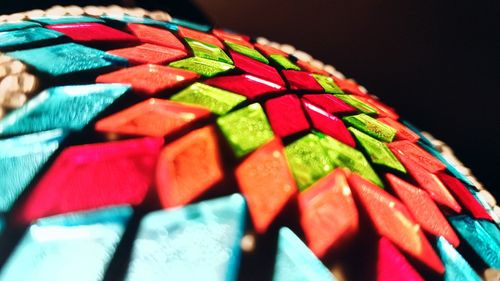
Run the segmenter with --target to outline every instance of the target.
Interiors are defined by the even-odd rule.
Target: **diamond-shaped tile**
[[[137,205],[142,203],[152,183],[156,162],[163,142],[163,138],[143,138],[122,141],[72,146],[64,150],[34,187],[27,198],[16,212],[15,217],[21,223],[29,222],[42,217],[74,211],[87,210],[112,205],[124,204]]]
[[[268,64],[269,62],[266,57],[265,57],[259,52],[252,47],[253,48],[247,47],[249,46],[242,45],[229,41],[225,41],[225,44],[233,51],[241,54],[263,63]]]
[[[8,21],[10,22],[4,22],[0,23],[0,32],[23,29],[28,28],[36,27],[40,27],[41,25],[37,23],[28,21],[22,21],[14,22]]]
[[[153,99],[149,99],[140,103],[134,105],[124,110],[100,120],[96,123],[95,127],[97,131],[136,135],[163,137],[167,136],[199,120],[209,116],[210,112],[204,108],[177,103],[167,100]]]
[[[300,67],[295,64],[289,59],[285,56],[280,54],[272,54],[268,57],[270,57],[271,61],[278,65],[280,68],[288,70],[301,70]]]
[[[396,141],[387,145],[393,152],[397,156],[403,155],[408,158],[409,158],[418,163],[424,168],[430,172],[434,173],[445,170],[446,166],[433,156],[417,145],[411,142],[403,140],[404,141]]]
[[[366,103],[359,99],[359,97],[354,95],[346,95],[338,94],[340,95],[336,95],[336,97],[342,100],[346,103],[352,106],[357,109],[360,113],[363,113],[369,115],[374,115],[378,114],[378,113],[377,109],[369,104]]]
[[[352,147],[355,147],[355,143],[352,137],[342,121],[342,120],[307,101],[303,99],[303,104],[308,116],[311,121],[312,125],[315,129],[340,141]]]
[[[257,148],[270,141],[274,136],[273,132],[270,126],[265,113],[260,104],[255,103],[230,113],[217,119],[217,123],[224,136],[228,142],[234,153],[238,157],[242,157],[257,149]]]
[[[359,228],[359,223],[358,212],[348,185],[345,173],[342,169],[337,168],[334,171],[322,178],[305,191],[300,193],[298,197],[298,201],[300,213],[300,223],[305,234],[308,246],[318,257],[322,257],[331,250],[341,246],[351,241],[357,233]]]
[[[19,109],[12,112],[0,121],[0,134],[16,134],[31,133],[60,128],[65,129],[79,130],[90,123],[96,116],[114,102],[119,97],[129,90],[129,86],[114,84],[92,84],[94,85],[66,86],[51,88],[39,94]]]
[[[31,49],[11,52],[6,54],[20,60],[36,69],[38,71],[53,77],[58,77],[73,74],[84,74],[91,73],[91,75],[96,75],[104,71],[122,66],[127,66],[128,62],[126,59],[111,55],[99,50],[87,47],[74,43],[68,43],[57,45]]]
[[[171,100],[183,103],[201,106],[209,110],[216,115],[224,115],[236,106],[247,99],[245,97],[228,91],[213,87],[202,83],[196,82],[183,90],[175,94],[171,98]]]
[[[183,51],[187,51],[185,47],[179,39],[171,32],[162,28],[160,28],[143,24],[132,23],[128,23],[127,27],[141,42],[146,43],[162,46]]]
[[[6,51],[14,49],[21,49],[30,47],[31,48],[50,44],[61,40],[64,34],[56,31],[40,27],[31,27],[33,28],[28,28],[4,32],[0,33],[0,51]]]
[[[312,74],[312,75],[316,80],[323,88],[325,92],[333,94],[343,94],[343,91],[335,84],[334,80],[330,77],[319,74]]]
[[[9,211],[20,195],[37,174],[47,161],[59,147],[66,135],[62,130],[52,130],[8,139],[0,140],[0,171],[3,171],[0,180],[0,213],[6,213]]]
[[[328,156],[331,162],[334,167],[344,167],[363,176],[365,178],[376,184],[380,187],[384,187],[383,183],[367,161],[363,153],[331,137],[320,134],[316,134],[321,137],[320,142]]]
[[[125,58],[133,65],[144,64],[166,64],[173,61],[181,59],[187,56],[187,53],[184,51],[146,43],[141,45],[132,47],[126,48],[117,49],[106,52],[108,53],[117,56]]]
[[[282,72],[290,87],[290,89],[295,90],[311,91],[324,92],[323,88],[317,81],[311,73],[303,71],[289,70],[283,70]]]
[[[172,88],[188,84],[200,76],[195,73],[190,71],[182,70],[166,66],[149,64],[147,65],[141,65],[123,69],[113,72],[101,75],[96,78],[96,82],[101,83],[117,83],[130,84],[135,92],[146,95],[155,95]]]
[[[445,268],[444,280],[461,280],[480,281],[482,280],[475,271],[468,263],[452,245],[443,237],[439,237],[437,241],[437,248],[440,256]]]
[[[346,124],[355,128],[365,133],[370,136],[375,138],[381,141],[387,142],[391,142],[396,134],[397,130],[367,115],[362,113],[362,114],[344,117],[343,120]]]
[[[274,140],[262,146],[252,153],[236,168],[235,173],[239,188],[246,198],[250,214],[254,227],[258,233],[265,233],[269,226],[282,210],[287,203],[297,192],[297,188],[290,172],[288,166],[284,153],[284,149],[279,139]]]
[[[405,168],[387,146],[386,144],[352,127],[349,127],[349,131],[353,134],[359,144],[369,157],[371,162],[382,167],[386,168],[403,173],[407,173],[406,172]]]
[[[225,280],[229,281],[236,280],[241,256],[240,241],[243,235],[245,224],[246,209],[243,197],[237,194],[210,200],[172,210],[162,210],[147,214],[140,223],[138,234],[134,243],[130,260],[130,264],[124,280],[129,281],[149,280],[153,281],[174,280],[199,280],[214,281]]]
[[[333,168],[329,158],[326,154],[320,142],[320,138],[316,135],[310,133],[303,137],[286,146],[285,150],[287,158],[289,164],[298,187],[302,192],[318,180],[330,172]]]
[[[167,208],[185,205],[198,197],[223,179],[224,175],[217,139],[216,130],[210,126],[192,131],[188,134],[165,146],[162,151],[159,158],[156,170],[156,186],[162,206]]]
[[[243,95],[249,99],[253,99],[261,97],[261,96],[274,94],[282,92],[286,90],[284,86],[268,81],[252,75],[246,74],[241,75],[228,76],[214,77],[204,81],[206,84],[233,92]]]
[[[336,115],[340,115],[347,114],[356,113],[356,109],[349,105],[344,102],[333,95],[329,94],[306,94],[302,96],[302,99],[307,101],[316,106],[321,108],[327,112]]]
[[[47,25],[46,28],[62,33],[76,42],[87,45],[98,47],[110,47],[114,48],[135,45],[139,43],[139,41],[136,37],[124,32],[99,23],[74,23],[70,24],[65,24]]]
[[[278,247],[276,257],[276,262],[274,268],[273,281],[307,280],[326,281],[334,281],[336,280],[330,271],[324,266],[320,260],[316,258],[312,252],[307,247],[289,228],[284,227],[279,230]]]
[[[270,123],[273,130],[279,137],[283,138],[308,130],[310,127],[309,123],[302,109],[300,100],[296,95],[288,94],[276,98],[270,99],[265,102],[265,109]]]
[[[279,85],[285,86],[285,84],[277,70],[271,66],[268,65],[238,53],[230,51],[230,54],[234,61],[235,66],[242,71],[261,78]]]
[[[214,36],[210,34],[205,33],[191,29],[183,27],[179,27],[179,33],[182,37],[189,38],[204,42],[209,44],[214,45],[222,49],[224,48],[224,45]]]
[[[224,73],[234,69],[233,65],[221,62],[202,58],[196,57],[189,58],[173,62],[169,64],[172,67],[189,70],[197,73],[203,76],[208,77],[212,77],[222,73]]]
[[[12,254],[8,259],[0,272],[0,279],[8,281],[29,280],[46,280],[63,281],[67,280],[96,281],[101,281],[124,233],[128,222],[133,212],[132,208],[125,206],[121,206],[87,212],[73,213],[40,219],[30,226]]]
[[[222,62],[232,64],[233,62],[225,52],[220,48],[214,45],[209,44],[204,42],[189,38],[184,38],[192,50],[195,56],[203,58]]]
[[[238,44],[243,45],[250,48],[254,48],[252,44],[248,41],[251,39],[247,36],[239,34],[233,33],[233,32],[220,29],[215,29],[211,32],[222,41],[229,41]]]
[[[377,251],[376,268],[376,281],[396,281],[400,280],[413,281],[424,281],[424,280],[408,261],[388,239],[384,237],[379,239]]]

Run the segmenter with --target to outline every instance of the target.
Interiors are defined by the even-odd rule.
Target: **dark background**
[[[254,36],[262,36],[281,43],[288,43],[324,62],[332,64],[348,77],[353,77],[370,91],[398,110],[401,116],[449,144],[465,165],[471,168],[479,180],[500,199],[497,177],[500,173],[500,109],[500,87],[500,0],[455,0],[417,0],[413,1],[397,0],[314,0],[302,1],[280,0],[209,0],[181,1],[125,0],[120,4],[137,5],[151,9],[165,9],[177,17],[203,22],[207,21]],[[89,4],[104,5],[121,1],[17,1],[2,3],[0,10],[3,14],[34,8],[46,8],[55,3],[84,5]]]

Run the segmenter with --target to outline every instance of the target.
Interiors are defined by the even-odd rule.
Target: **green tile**
[[[381,187],[384,187],[383,183],[367,161],[363,153],[335,139],[321,133],[316,133],[320,140],[319,141],[322,146],[326,152],[332,164],[336,167],[344,167],[350,169],[350,170],[359,174],[365,178],[376,184]]]
[[[404,173],[407,173],[404,167],[390,150],[385,143],[381,142],[370,136],[352,127],[348,127],[349,131],[353,134],[357,141],[371,159],[372,163]]]
[[[337,94],[339,95],[335,95],[335,96],[343,101],[348,104],[356,108],[359,112],[364,113],[370,115],[374,115],[378,114],[378,111],[373,107],[369,105],[368,105],[352,95],[342,94]]]
[[[337,86],[332,78],[323,75],[317,74],[312,74],[313,76],[320,85],[324,88],[325,92],[335,94],[344,94],[344,92]]]
[[[239,44],[233,43],[229,41],[225,41],[225,42],[229,47],[231,49],[234,51],[254,59],[262,62],[268,64],[269,62],[266,57],[264,57],[261,53],[254,49]]]
[[[320,137],[311,133],[303,137],[286,146],[285,151],[290,168],[300,191],[303,191],[331,171],[333,167],[329,158],[322,146],[320,142]]]
[[[207,108],[213,113],[217,115],[221,115],[225,114],[242,102],[246,100],[246,97],[224,90],[201,83],[197,82],[173,95],[170,99],[178,102],[197,105]]]
[[[233,65],[221,62],[203,58],[197,57],[192,57],[185,59],[181,60],[170,63],[169,66],[177,68],[189,70],[197,73],[203,76],[208,77],[212,77],[235,68]]]
[[[227,140],[234,153],[238,157],[242,157],[255,150],[272,139],[274,135],[263,109],[260,104],[254,103],[221,117],[217,118],[217,123],[222,132],[222,133]]]
[[[296,70],[300,71],[301,69],[300,67],[295,64],[290,60],[286,57],[282,55],[276,54],[272,54],[274,55],[270,55],[270,59],[274,62],[279,65],[284,69],[289,70]]]
[[[395,136],[397,131],[393,128],[365,114],[357,114],[359,115],[348,116],[343,118],[343,120],[348,126],[352,126],[361,131],[379,140],[386,142],[391,142]]]
[[[184,38],[193,51],[194,55],[198,57],[218,61],[230,64],[233,64],[233,62],[225,52],[220,48],[214,45],[202,42],[194,39],[188,38]]]

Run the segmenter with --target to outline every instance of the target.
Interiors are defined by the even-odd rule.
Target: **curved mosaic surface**
[[[0,223],[2,252],[0,280],[410,280],[436,279],[453,280],[479,280],[485,269],[491,277],[500,267],[500,235],[497,215],[474,182],[451,160],[442,154],[442,145],[425,135],[357,83],[292,48],[220,29],[180,20],[159,12],[146,15],[137,9],[135,15],[109,12],[99,13],[98,9],[71,7],[57,15],[58,7],[46,14],[34,11],[20,16],[24,21],[0,23],[0,41],[2,80],[0,90],[2,105],[21,89],[24,101],[0,120]],[[2,78],[13,72],[3,64],[17,65],[24,80],[15,84]],[[27,102],[28,94],[34,91],[37,79],[32,74],[39,77],[42,90]]]

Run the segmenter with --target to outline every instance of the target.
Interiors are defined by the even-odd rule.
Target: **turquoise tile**
[[[43,44],[47,44],[51,43],[56,42],[64,36],[64,34],[53,30],[47,29],[40,27],[30,27],[32,28],[27,28],[4,32],[0,32],[0,50],[4,51],[8,50],[24,48],[30,46],[39,46]]]
[[[486,264],[490,267],[496,268],[500,268],[500,246],[490,234],[483,227],[478,220],[476,220],[467,215],[456,215],[448,218],[453,226],[460,235],[472,248],[483,261]]]
[[[4,22],[0,23],[0,32],[23,29],[28,28],[36,27],[40,27],[41,25],[37,23],[28,21],[20,21],[18,22]]]
[[[58,148],[66,135],[62,130],[53,130],[2,140],[0,140],[0,169],[1,173],[0,182],[0,213],[7,213],[12,207],[14,203],[46,162]]]
[[[481,279],[469,264],[455,249],[445,238],[439,237],[437,241],[437,248],[441,259],[445,267],[444,280],[447,281],[459,281],[463,280],[476,281],[481,281]]]
[[[102,23],[105,21],[104,20],[97,18],[86,16],[76,16],[64,15],[66,16],[44,17],[32,18],[29,20],[35,22],[40,23],[46,25],[62,24],[79,23]]]
[[[172,23],[183,26],[189,28],[204,32],[207,32],[211,30],[211,26],[206,25],[193,22],[190,21],[177,18],[172,18]]]
[[[130,86],[118,84],[91,84],[93,85],[65,86],[51,88],[39,94],[23,106],[7,115],[4,119],[0,120],[0,135],[10,135],[31,133],[44,131],[54,129],[66,129],[79,130],[88,124],[101,112],[114,102],[119,97],[129,90]]]
[[[279,230],[278,246],[274,271],[273,281],[302,281],[306,280],[323,281],[331,281],[336,280],[332,274],[322,263],[309,249],[290,229],[284,227]]]
[[[155,26],[160,27],[171,30],[172,31],[177,31],[179,27],[175,24],[170,22],[154,20],[150,18],[144,17],[137,17],[129,15],[105,15],[100,18],[102,18],[106,20],[117,21],[125,23],[135,23]]]
[[[41,73],[54,77],[72,74],[89,72],[97,76],[102,71],[121,66],[127,66],[128,62],[126,59],[116,56],[108,54],[106,52],[81,45],[74,43],[66,43],[52,46],[31,49],[11,52],[6,54],[17,59],[18,59],[31,66]]]
[[[173,280],[202,280],[207,281],[236,280],[240,259],[240,241],[242,237],[245,225],[246,208],[244,199],[241,195],[236,194],[202,202],[177,209],[157,211],[149,214],[141,221],[137,237],[134,243],[129,267],[125,280],[129,281],[142,280],[156,281]]]
[[[44,218],[31,225],[0,272],[0,281],[40,280],[63,281],[71,280],[76,281],[98,281],[102,280],[110,261],[125,230],[133,211],[126,205],[117,207]]]

